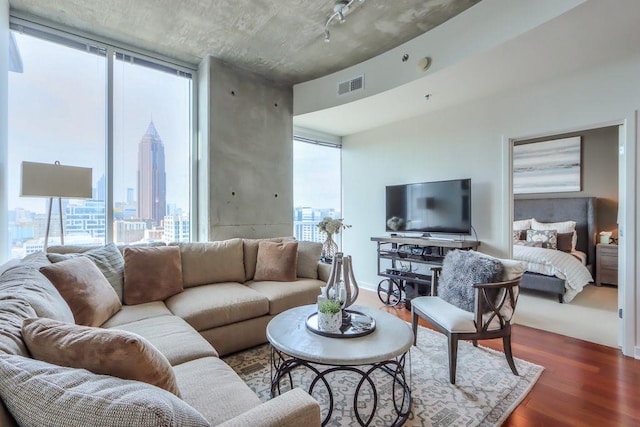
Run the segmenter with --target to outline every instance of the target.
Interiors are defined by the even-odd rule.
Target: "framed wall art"
[[[514,194],[569,192],[581,192],[581,136],[560,139],[515,145],[513,152],[513,188]]]

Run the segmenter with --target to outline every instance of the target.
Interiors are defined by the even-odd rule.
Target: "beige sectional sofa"
[[[153,281],[154,270],[146,272],[135,271],[128,264],[127,251],[122,261],[124,267],[120,278],[118,267],[109,271],[100,268],[125,304],[100,327],[131,332],[143,337],[165,356],[173,370],[183,401],[202,415],[209,425],[236,426],[320,426],[320,411],[317,402],[302,390],[294,389],[263,404],[234,371],[221,360],[221,356],[266,342],[265,327],[273,316],[295,306],[314,303],[322,285],[326,282],[330,266],[318,262],[320,247],[310,242],[298,242],[296,277],[295,281],[255,280],[260,240],[246,239],[233,239],[221,242],[179,244],[182,285],[183,290],[165,299],[127,306],[127,278],[146,277]],[[31,357],[21,333],[22,321],[27,318],[44,317],[64,322],[74,322],[70,308],[56,288],[38,269],[51,263],[44,253],[30,255],[18,263],[8,263],[0,276],[0,359],[16,360],[2,354]],[[108,248],[65,247],[52,248],[48,256],[57,259],[85,256],[100,265],[100,253]],[[0,386],[4,403],[0,409],[0,425],[11,425],[15,422],[4,404],[11,410],[16,404],[11,394],[7,400]],[[0,384],[5,384],[8,373],[1,371]],[[175,421],[166,421],[167,425],[184,425]],[[20,360],[20,367],[31,359]],[[25,368],[19,375],[29,375]],[[284,239],[269,239],[278,243]]]

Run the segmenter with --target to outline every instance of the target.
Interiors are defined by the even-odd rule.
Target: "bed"
[[[533,271],[527,271],[521,282],[521,288],[530,289],[556,294],[560,303],[570,302],[585,284],[592,281],[593,266],[595,262],[596,232],[596,197],[582,197],[580,198],[519,199],[514,200],[514,221],[535,218],[538,222],[545,223],[568,221],[575,221],[577,239],[575,247],[584,259],[580,262],[576,258],[575,262],[564,260],[568,257],[573,258],[568,254],[558,254],[558,250],[537,248],[520,249],[521,247],[514,245],[514,259],[519,259],[526,262]],[[541,261],[545,268],[544,272],[532,265],[532,261]],[[555,264],[561,261],[565,263],[560,265]]]

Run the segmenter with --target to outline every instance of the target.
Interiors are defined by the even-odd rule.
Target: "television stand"
[[[430,294],[431,276],[430,271],[419,272],[413,271],[413,264],[438,266],[442,264],[444,257],[448,251],[453,249],[476,250],[481,242],[474,240],[456,240],[449,238],[417,237],[405,237],[393,236],[391,237],[371,237],[371,241],[377,242],[377,261],[378,275],[384,278],[378,284],[377,291],[379,298],[385,305],[394,306],[403,303],[408,310],[411,306],[410,302],[413,297]],[[406,263],[410,264],[408,270],[401,265]]]

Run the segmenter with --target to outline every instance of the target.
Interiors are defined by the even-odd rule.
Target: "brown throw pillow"
[[[564,252],[570,253],[572,251],[573,243],[572,244],[574,232],[569,232],[567,233],[557,233],[557,249]]]
[[[40,272],[49,279],[69,306],[73,314],[76,324],[89,326],[100,326],[114,314],[121,309],[121,303],[115,291],[95,264],[89,259],[85,257],[80,257],[41,267]]]
[[[295,237],[277,237],[275,238],[253,239],[244,238],[243,241],[244,261],[245,275],[245,281],[252,280],[254,277],[256,266],[258,249],[260,241],[266,241],[279,243],[283,241],[295,241]]]
[[[85,369],[97,374],[109,375],[124,379],[144,382],[164,389],[180,397],[180,393],[172,367],[164,355],[144,338],[136,334],[121,330],[96,328],[65,323],[45,318],[30,318],[23,321],[22,330],[23,338],[33,358],[60,366]]]
[[[184,290],[183,283],[180,248],[177,246],[166,246],[162,247],[127,247],[124,251],[125,266],[124,271],[124,287],[123,298],[125,304],[132,305],[163,300]]]
[[[292,282],[296,280],[298,242],[277,243],[265,241],[259,243],[254,281],[290,281]]]

